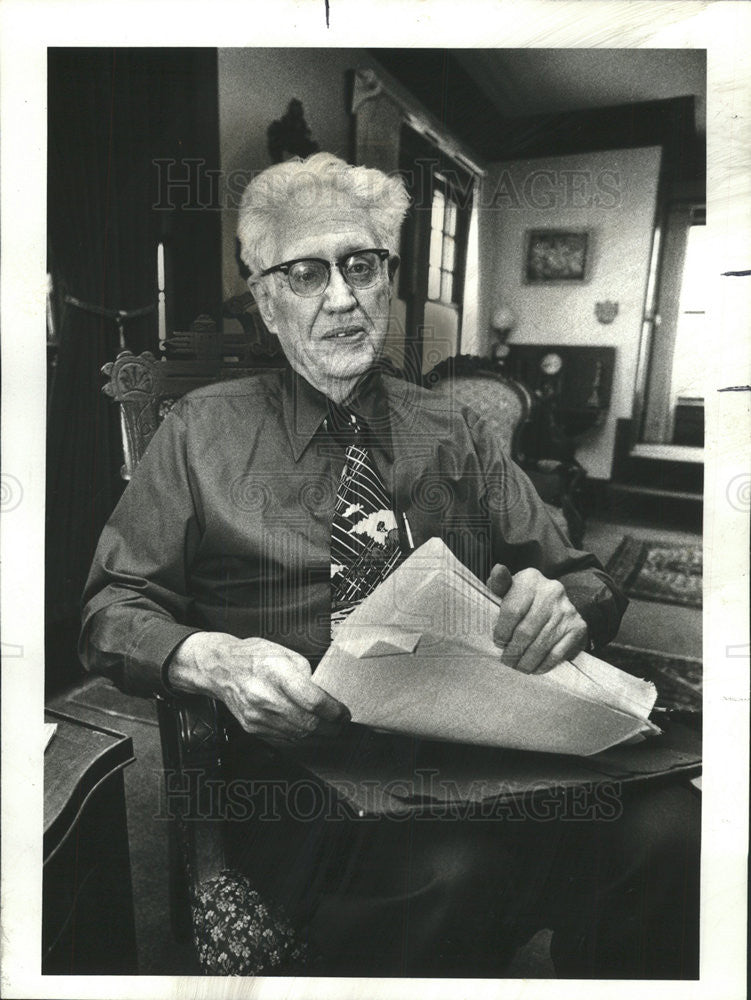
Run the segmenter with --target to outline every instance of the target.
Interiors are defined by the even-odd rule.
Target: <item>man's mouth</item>
[[[324,334],[322,339],[326,340],[331,339],[349,340],[364,336],[366,330],[361,326],[348,326],[333,329]]]

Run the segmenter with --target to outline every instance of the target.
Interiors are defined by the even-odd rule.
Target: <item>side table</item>
[[[135,974],[137,970],[136,943],[123,774],[123,769],[134,760],[131,737],[68,717],[59,711],[45,710],[45,722],[57,724],[57,729],[44,754],[44,796],[42,974]]]

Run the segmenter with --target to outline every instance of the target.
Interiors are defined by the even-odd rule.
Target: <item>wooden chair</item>
[[[168,828],[170,901],[172,931],[179,940],[193,940],[202,968],[208,974],[261,974],[287,968],[304,954],[289,925],[259,898],[245,877],[228,869],[224,832],[225,826],[218,795],[211,794],[212,782],[222,782],[227,739],[221,704],[203,696],[157,696],[157,713],[166,783],[171,792]],[[120,474],[128,481],[164,417],[183,394],[215,381],[245,376],[259,369],[226,362],[223,350],[216,350],[215,335],[201,330],[173,337],[175,352],[166,360],[158,360],[150,353],[122,352],[101,370],[108,379],[102,390],[119,404],[124,460]],[[531,398],[522,385],[504,377],[488,359],[458,358],[435,368],[425,381],[436,392],[451,392],[484,416],[513,457],[520,459],[521,430],[530,412]],[[244,942],[256,940],[250,959],[239,962],[224,949],[209,947],[197,937],[217,910],[216,900],[230,900],[245,912],[238,928]],[[281,367],[271,358],[264,367]]]
[[[157,696],[157,713],[164,770],[170,805],[168,825],[170,911],[172,930],[178,940],[192,940],[204,973],[215,975],[253,975],[292,970],[305,953],[290,924],[271,906],[266,905],[244,875],[229,869],[225,848],[225,822],[214,782],[222,781],[227,735],[222,716],[224,709],[215,700],[202,696],[165,697]],[[259,369],[224,363],[221,358],[158,361],[149,351],[137,356],[126,350],[101,369],[108,379],[102,390],[119,404],[124,457],[121,475],[128,481],[165,414],[184,393],[217,380],[241,377]],[[216,943],[211,933],[224,921]],[[230,922],[229,912],[239,915]]]
[[[526,471],[544,502],[552,518],[578,548],[582,543],[585,523],[581,507],[580,492],[585,471],[575,462],[539,461],[528,459],[523,450],[523,431],[533,412],[535,399],[523,384],[505,375],[501,366],[494,360],[486,357],[460,355],[443,361],[424,376],[424,385],[433,391],[451,396],[454,401],[468,406],[484,419],[486,423],[497,436],[505,452]]]

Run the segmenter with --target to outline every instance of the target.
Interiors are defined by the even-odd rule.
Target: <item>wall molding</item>
[[[384,69],[360,68],[355,70],[351,109],[353,114],[357,116],[359,126],[360,116],[369,112],[373,103],[388,101],[398,112],[404,122],[477,178],[485,175],[485,170],[474,153],[467,146],[448,131],[443,124],[404,87]]]

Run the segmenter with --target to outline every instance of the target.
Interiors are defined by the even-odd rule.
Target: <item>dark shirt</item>
[[[303,654],[315,667],[330,642],[330,533],[334,501],[346,447],[323,428],[330,401],[292,371],[264,373],[194,391],[177,403],[158,430],[102,534],[86,587],[80,654],[85,667],[108,675],[126,691],[147,694],[163,689],[163,672],[175,648],[192,632],[206,630],[270,639]],[[436,535],[483,581],[494,563],[504,563],[512,573],[531,566],[562,583],[598,646],[615,636],[626,602],[592,555],[573,549],[555,525],[526,476],[506,455],[475,413],[429,391],[381,374],[368,379],[352,405],[366,429],[365,440],[390,495],[400,527],[407,520],[415,547]]]

